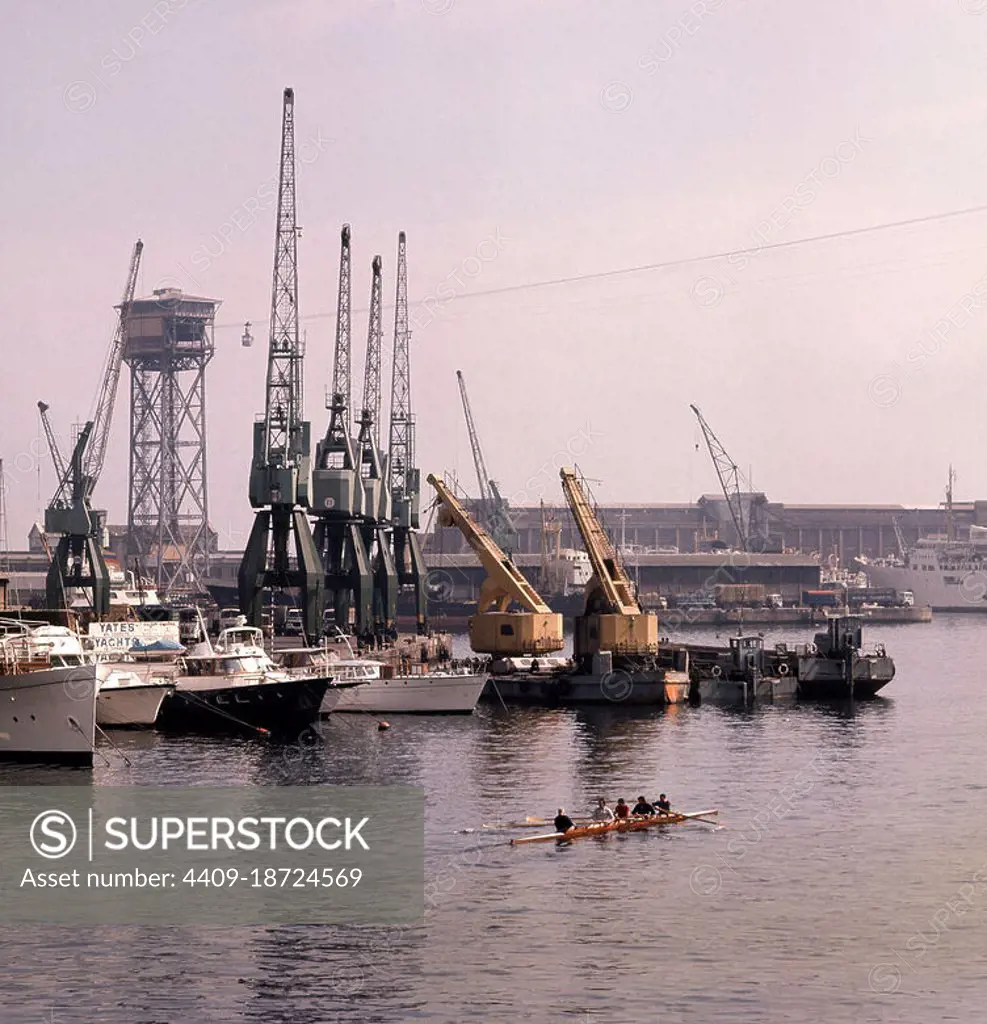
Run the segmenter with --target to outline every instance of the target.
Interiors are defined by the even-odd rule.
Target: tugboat
[[[873,651],[863,652],[861,617],[844,615],[829,618],[826,632],[817,633],[814,644],[776,644],[772,650],[765,649],[762,636],[739,636],[731,638],[729,648],[704,645],[664,645],[661,660],[668,665],[675,656],[687,654],[691,677],[690,700],[694,703],[713,701],[729,703],[747,703],[756,700],[796,697],[801,700],[871,699],[895,677],[895,664],[882,645],[876,645]]]
[[[827,631],[816,634],[814,647],[796,649],[799,696],[804,699],[832,700],[837,699],[871,699],[895,677],[895,665],[882,644],[877,644],[872,652],[862,652],[862,619],[858,616],[840,616],[829,619]]]
[[[691,703],[714,702],[749,704],[754,701],[771,700],[796,697],[798,689],[797,677],[787,659],[773,657],[765,651],[763,637],[738,635],[730,638],[728,650],[722,650],[713,659],[695,659],[690,675],[690,699]]]

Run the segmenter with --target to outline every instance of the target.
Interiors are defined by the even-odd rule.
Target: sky
[[[326,431],[324,396],[332,361],[339,225],[353,225],[354,380],[361,381],[371,257],[382,254],[390,320],[397,231],[408,232],[413,392],[422,472],[454,472],[468,492],[477,490],[455,375],[463,370],[489,471],[515,504],[560,499],[557,466],[577,462],[603,502],[689,501],[717,486],[690,403],[697,403],[733,458],[770,499],[790,503],[938,503],[952,462],[958,499],[987,498],[987,461],[982,456],[987,270],[987,122],[987,0],[829,0],[824,6],[777,0],[94,0],[85,4],[8,4],[0,47],[4,141],[0,300],[4,314],[0,455],[5,460],[10,548],[19,548],[55,485],[40,436],[36,401],[45,400],[62,438],[91,411],[134,239],[145,242],[139,294],[167,285],[221,299],[208,382],[210,517],[224,547],[243,545],[252,515],[247,496],[252,420],[263,407],[275,216],[269,185],[277,170],[283,87],[294,87],[298,158],[299,306],[306,335],[305,410],[315,437]],[[126,522],[129,378],[125,369],[97,502],[115,523]],[[253,322],[254,346],[239,343],[246,320]]]

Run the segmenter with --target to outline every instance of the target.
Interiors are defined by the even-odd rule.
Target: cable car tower
[[[323,572],[306,513],[310,489],[310,424],[303,420],[302,370],[304,353],[299,338],[297,267],[297,239],[293,89],[284,89],[277,220],[264,417],[254,424],[253,456],[249,484],[249,501],[257,513],[238,572],[239,606],[252,625],[261,626],[263,593],[266,589],[292,587],[300,589],[305,633],[309,643],[321,635],[324,588]],[[295,564],[289,560],[288,543],[293,536],[295,545]]]

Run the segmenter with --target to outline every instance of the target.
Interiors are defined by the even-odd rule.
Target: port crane
[[[102,528],[106,513],[92,509],[92,497],[104,465],[123,361],[126,317],[134,297],[143,249],[143,240],[137,239],[133,247],[114,331],[104,362],[94,403],[95,413],[79,434],[67,466],[60,452],[48,414],[49,406],[43,402],[38,403],[42,424],[55,469],[57,484],[56,491],[45,512],[45,542],[49,533],[61,536],[54,551],[50,552],[50,564],[46,581],[46,606],[52,609],[66,607],[66,584],[85,592],[88,605],[96,615],[105,615],[109,610],[109,575],[102,552]]]
[[[658,621],[656,615],[642,611],[632,583],[616,551],[587,496],[583,482],[574,468],[563,467],[560,472],[563,491],[590,560],[593,574],[586,588],[585,612],[575,620],[574,657],[583,664],[594,655],[607,652],[617,656],[639,656],[656,654],[658,650]]]
[[[354,631],[357,636],[369,635],[373,628],[373,580],[370,562],[361,531],[364,503],[364,490],[350,427],[352,411],[351,361],[351,230],[347,223],[341,230],[336,334],[331,395],[326,397],[330,415],[326,436],[317,446],[313,478],[314,543],[323,561],[326,590],[332,599],[335,626],[344,632]]]
[[[489,477],[479,440],[469,400],[464,375],[457,369],[457,377],[470,444],[478,482],[480,515],[487,529],[501,547],[510,550],[515,546],[516,531],[507,513],[507,504],[501,496],[497,483]]]
[[[731,458],[697,406],[693,404],[689,406],[696,416],[700,426],[733,522],[741,551],[752,551],[763,545],[762,531],[758,521],[758,507],[761,502],[754,494],[750,496],[746,516],[741,485],[741,474],[739,468]]]
[[[46,578],[46,605],[51,609],[68,607],[66,588],[71,587],[84,591],[91,611],[98,616],[109,613],[110,593],[109,573],[102,552],[102,525],[100,515],[91,508],[88,489],[89,479],[85,472],[85,455],[94,427],[92,419],[86,423],[77,437],[69,463],[65,464],[48,416],[49,406],[39,400],[38,407],[47,443],[55,468],[57,484],[55,493],[45,510],[45,534],[58,534],[59,539],[51,558]]]
[[[560,650],[564,647],[562,615],[552,611],[527,579],[481,524],[477,522],[440,477],[429,475],[428,481],[436,491],[442,505],[439,520],[441,526],[457,526],[479,559],[487,575],[481,586],[476,614],[469,619],[470,646],[475,652],[503,656],[543,655]]]
[[[372,261],[371,289],[363,396],[357,445],[361,479],[364,495],[362,535],[365,548],[372,556],[374,634],[383,637],[394,635],[398,581],[388,534],[391,523],[391,498],[380,448],[382,317],[382,259],[378,254]]]
[[[296,195],[295,181],[294,90],[286,87],[283,94],[282,125],[272,298],[264,417],[254,424],[253,453],[249,483],[249,500],[256,513],[238,573],[239,607],[253,626],[261,626],[264,590],[276,587],[298,587],[301,592],[304,632],[309,643],[321,635],[325,577],[306,514],[311,496],[310,424],[303,419],[303,393],[302,378],[304,351],[299,338]],[[295,544],[295,566],[290,563],[288,545],[292,537]]]
[[[422,636],[428,632],[425,587],[427,571],[418,533],[420,525],[420,472],[415,463],[415,424],[412,407],[410,365],[410,335],[408,311],[407,244],[405,231],[398,234],[397,271],[390,411],[389,449],[387,465],[388,485],[391,496],[392,531],[391,538],[394,564],[399,586],[410,586],[414,590],[417,633]]]

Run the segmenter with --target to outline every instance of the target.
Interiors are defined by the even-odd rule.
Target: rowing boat
[[[642,830],[671,824],[675,824],[694,819],[702,819],[707,816],[718,814],[718,809],[687,813],[676,812],[646,817],[633,817],[575,827],[564,833],[555,832],[511,839],[510,844],[516,845],[559,840],[571,840],[602,835],[612,832],[624,832]]]

